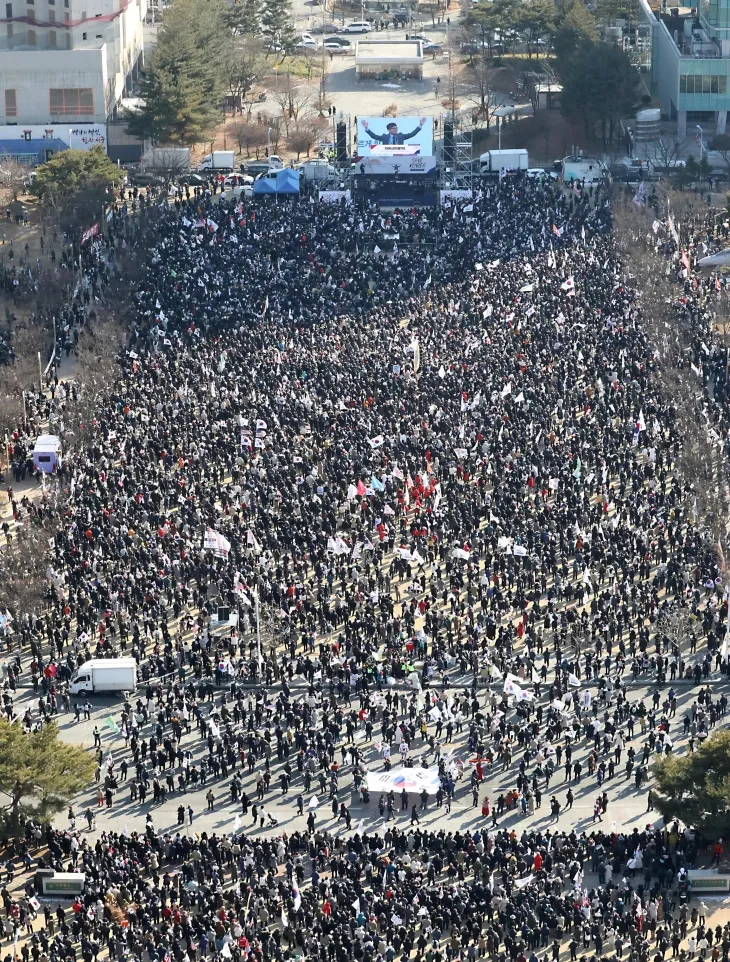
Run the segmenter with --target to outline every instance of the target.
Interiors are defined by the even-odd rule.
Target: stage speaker
[[[447,164],[453,164],[455,154],[454,125],[450,122],[444,122],[444,159]]]
[[[346,162],[348,154],[347,141],[347,126],[345,122],[338,122],[336,126],[336,158],[338,163],[342,163]]]

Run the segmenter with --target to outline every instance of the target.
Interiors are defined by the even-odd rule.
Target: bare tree
[[[223,66],[225,82],[233,100],[233,113],[237,106],[241,113],[245,105],[249,114],[254,102],[250,96],[255,86],[260,83],[266,69],[266,59],[261,42],[251,38],[236,37],[231,38],[226,50]]]
[[[264,129],[267,133],[267,137],[273,153],[278,153],[282,132],[284,126],[282,117],[278,115],[273,115],[266,113],[261,113],[257,115],[257,120],[263,125]]]
[[[470,59],[465,72],[465,85],[468,92],[468,99],[476,105],[478,118],[489,128],[495,112],[500,105],[501,98],[495,93],[495,80],[501,68],[494,66],[494,62],[485,51],[481,51]]]
[[[287,142],[289,149],[295,152],[298,161],[303,151],[309,156],[312,148],[318,141],[318,129],[310,122],[297,123],[288,136]]]
[[[9,155],[5,154],[0,154],[0,188],[8,191],[14,201],[18,199],[19,195],[24,192],[28,182],[29,172],[28,167]]]
[[[163,178],[166,185],[168,185],[190,171],[190,154],[188,148],[160,147],[155,147],[145,162],[145,168]]]
[[[658,140],[646,145],[646,152],[647,158],[654,166],[662,168],[669,168],[674,167],[681,158],[684,152],[684,146],[682,142],[678,140],[666,137],[662,137]]]
[[[674,413],[673,433],[680,448],[672,471],[680,483],[684,508],[693,524],[703,532],[716,557],[718,569],[726,587],[730,587],[730,543],[728,525],[730,518],[730,465],[719,433],[715,428],[707,401],[702,371],[693,361],[693,334],[685,315],[676,309],[677,289],[672,283],[656,253],[656,242],[652,226],[654,211],[634,205],[629,198],[613,204],[615,231],[618,246],[634,276],[645,327],[654,347],[655,367],[662,391]],[[707,230],[707,211],[694,196],[669,189],[664,191],[660,209],[672,210],[680,247],[684,249],[695,234]]]
[[[251,148],[254,148],[258,159],[260,148],[267,143],[267,130],[265,126],[249,119],[242,118],[232,127],[232,133],[236,140],[240,151],[245,152],[246,158],[250,157]]]
[[[58,529],[58,522],[53,516],[55,510],[51,501],[43,506],[43,512],[40,520],[29,521],[15,528],[15,532],[9,532],[5,539],[6,543],[0,553],[0,606],[10,612],[15,622],[20,622],[23,616],[32,612],[39,613],[45,606],[49,585],[47,576],[49,561],[49,541]]]
[[[316,93],[312,87],[293,83],[291,73],[287,72],[284,76],[284,82],[281,87],[276,93],[274,98],[279,105],[286,135],[289,136],[290,126],[299,120],[316,99]]]
[[[84,372],[83,378],[77,377],[59,408],[59,432],[67,449],[81,447],[89,435],[96,413],[119,376],[118,357],[127,340],[127,327],[119,317],[110,312],[104,317],[88,325],[83,338],[78,344],[79,369]]]

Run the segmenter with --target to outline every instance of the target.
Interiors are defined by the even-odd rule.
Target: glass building
[[[652,91],[658,97],[662,116],[677,123],[679,137],[683,137],[697,124],[712,124],[715,133],[724,133],[730,101],[730,0],[698,0],[700,7],[667,7],[667,0],[662,0],[660,8],[653,9],[646,0],[639,0],[642,13],[651,30],[651,65]]]

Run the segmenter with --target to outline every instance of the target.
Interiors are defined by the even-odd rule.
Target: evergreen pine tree
[[[223,94],[223,55],[228,38],[222,0],[176,0],[168,11],[149,65],[141,82],[141,95],[144,105],[138,112],[128,115],[128,129],[131,134],[144,138],[152,138],[159,143],[190,144],[205,139],[220,121],[220,104]]]
[[[279,44],[284,54],[292,50],[296,41],[292,18],[291,5],[290,0],[265,0],[261,19],[263,36],[268,44]]]

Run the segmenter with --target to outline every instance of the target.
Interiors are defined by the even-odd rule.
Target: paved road
[[[95,787],[91,787],[73,802],[78,817],[90,806],[96,814],[98,831],[105,828],[143,830],[147,813],[151,811],[156,829],[161,832],[176,828],[178,805],[193,807],[193,831],[233,832],[241,805],[230,800],[230,776],[182,794],[175,792],[162,804],[145,804],[130,801],[129,785],[121,784],[111,809],[97,809]],[[542,806],[529,817],[513,812],[500,819],[498,824],[513,828],[556,827],[562,830],[590,831],[593,824],[593,804],[600,791],[596,779],[587,777],[585,764],[589,746],[583,737],[573,755],[583,762],[584,772],[580,784],[572,784],[575,800],[572,810],[566,810],[565,800],[568,784],[560,767],[551,781],[549,793],[543,791]],[[317,824],[331,830],[338,827],[326,795],[320,795],[313,777],[313,790],[305,796],[305,817],[296,815],[296,796],[302,789],[302,780],[296,771],[295,753],[291,757],[294,778],[288,795],[282,795],[279,783],[280,765],[274,752],[271,759],[272,776],[264,807],[279,821],[279,830],[305,829],[310,802],[317,795]],[[432,798],[420,819],[423,826],[453,830],[491,825],[481,814],[481,803],[473,809],[465,725],[463,734],[441,748],[444,756],[451,752],[465,761],[466,776],[457,783],[451,811],[437,808]],[[93,727],[101,729],[103,751],[113,753],[117,769],[123,757],[130,763],[129,779],[134,776],[134,765],[121,737],[107,727],[107,718],[119,720],[121,704],[114,699],[95,696],[91,720],[75,722],[73,714],[58,716],[63,740],[93,748]],[[610,802],[603,822],[621,828],[641,827],[657,817],[647,813],[647,788],[636,789],[633,777],[627,780],[624,773],[625,753],[614,777],[603,782]],[[366,809],[351,791],[352,777],[350,766],[341,769],[339,799],[351,807],[353,830],[361,820],[367,829],[382,823],[376,795]],[[509,771],[503,773],[496,762],[480,790],[480,800],[487,794],[493,801],[513,787],[519,761],[515,756]],[[686,740],[679,735],[682,717],[695,698],[698,688],[677,685],[679,706],[671,732],[677,752],[687,751]],[[366,742],[364,730],[357,732],[355,744],[364,750],[368,768],[382,771],[382,759],[376,747],[379,740],[377,724],[372,742]],[[183,737],[183,748],[190,749],[197,763],[208,750],[196,730]],[[628,687],[629,702],[646,699],[648,708],[653,686],[641,684]],[[255,775],[262,770],[263,762],[257,761],[254,775],[245,774],[244,789],[253,801],[255,794]],[[563,809],[557,823],[550,819],[550,796],[555,793]],[[400,812],[400,797],[396,798],[396,818],[399,825],[408,825],[411,810]],[[205,795],[212,785],[216,798],[213,811],[208,813]],[[422,742],[418,737],[411,755],[418,765],[422,756]],[[638,724],[635,737],[631,743],[640,756],[643,742]],[[712,680],[713,690],[728,689],[723,675]],[[250,812],[239,824],[248,830],[253,826]],[[400,764],[397,744],[392,745],[394,767]],[[65,813],[58,817],[57,825],[68,825]],[[269,834],[271,828],[255,829],[255,833]],[[148,738],[152,731],[148,724],[142,735]],[[339,823],[339,830],[345,831],[345,821]],[[483,688],[479,703],[485,704]],[[339,745],[335,758],[341,760]],[[414,795],[409,804],[419,802]]]

